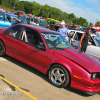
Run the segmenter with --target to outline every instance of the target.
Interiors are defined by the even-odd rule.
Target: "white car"
[[[100,36],[98,36],[94,34],[90,34],[91,40],[90,38],[90,42],[89,42],[85,53],[95,58],[100,59]],[[75,31],[71,31],[69,34],[71,37],[70,42],[73,47],[79,50],[80,50],[80,47],[79,46],[81,37],[84,32],[83,31],[79,31],[73,30]]]

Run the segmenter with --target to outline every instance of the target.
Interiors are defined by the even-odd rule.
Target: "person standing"
[[[67,41],[69,41],[68,34],[68,30],[65,25],[65,23],[66,22],[62,21],[61,26],[57,31],[58,32],[63,36],[64,36]]]
[[[23,16],[23,12],[19,12],[19,14],[17,18],[15,18],[16,22],[16,24],[20,23],[24,23],[24,19],[25,19]]]
[[[80,40],[80,47],[81,51],[85,53],[87,48],[88,43],[90,39],[90,37],[91,29],[89,28],[88,27],[86,33],[83,34]]]

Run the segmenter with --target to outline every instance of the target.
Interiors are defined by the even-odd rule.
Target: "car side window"
[[[2,20],[3,16],[4,15],[0,14],[0,20]]]
[[[34,21],[37,25],[39,23],[37,19],[34,20]]]
[[[69,34],[70,37],[72,38],[75,32],[73,31],[72,30]]]
[[[9,36],[13,37],[17,39],[19,39],[21,28],[21,26],[19,25],[15,26],[14,26],[6,30],[4,33],[5,34]]]
[[[94,41],[93,40],[91,36],[89,42],[93,43],[91,45],[97,46],[96,45]]]
[[[9,21],[11,24],[11,17],[6,15],[5,18],[7,19],[4,21]]]
[[[74,37],[75,40],[80,41],[82,34],[77,32],[76,33]]]
[[[44,46],[44,44],[40,35],[38,32],[32,29],[25,27],[23,27],[22,30],[21,34],[21,38],[20,39],[24,42],[29,43],[27,44],[34,45],[35,46],[40,45]]]

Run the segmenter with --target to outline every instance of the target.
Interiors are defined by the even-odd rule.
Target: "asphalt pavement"
[[[0,100],[100,100],[100,94],[96,94],[92,96],[87,95],[77,90],[70,87],[62,88],[58,88],[50,84],[48,80],[48,77],[37,70],[15,59],[6,55],[5,57],[0,57]]]

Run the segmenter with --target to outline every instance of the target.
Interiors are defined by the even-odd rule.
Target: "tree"
[[[33,5],[33,3],[28,1],[20,1],[23,3],[24,7],[24,8],[25,13],[29,14],[27,13],[32,13]]]
[[[2,0],[0,1],[2,6],[8,7],[11,8],[15,7],[16,3],[20,2],[18,1],[20,0]],[[1,3],[1,1],[2,1],[2,2]]]
[[[100,26],[100,21],[97,21],[95,25]]]
[[[40,16],[42,5],[40,5],[40,4],[33,1],[32,14],[38,16]]]
[[[93,26],[93,23],[90,22],[89,26]]]
[[[77,17],[73,14],[75,13],[70,13],[69,15],[68,13],[68,18],[71,20],[75,19]]]
[[[0,0],[0,6],[1,4],[3,0]]]
[[[52,18],[58,20],[62,20],[64,18],[61,17],[63,12],[59,9],[57,8],[51,7],[51,11],[50,16],[50,18],[52,13]]]
[[[22,2],[18,2],[15,6],[16,10],[19,10],[24,11],[24,6]]]
[[[6,7],[10,7],[9,6],[8,0],[2,0],[2,1],[1,5]]]

